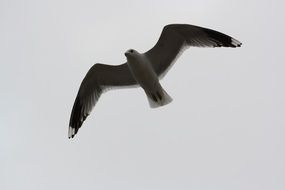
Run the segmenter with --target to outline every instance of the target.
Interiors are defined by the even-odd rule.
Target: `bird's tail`
[[[151,108],[155,108],[169,104],[172,100],[172,99],[164,89],[159,85],[160,86],[156,89],[152,91],[145,91],[148,99],[149,104]]]

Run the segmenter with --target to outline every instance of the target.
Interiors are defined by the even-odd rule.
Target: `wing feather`
[[[99,98],[105,89],[115,87],[125,87],[135,85],[137,84],[135,80],[130,72],[128,67],[126,63],[121,65],[115,66],[100,64],[94,64],[87,73],[83,80],[81,84],[73,106],[70,119],[69,125],[69,129],[68,134],[69,138],[73,138],[78,131],[84,121],[88,116],[97,102]]]
[[[187,47],[191,46],[198,47],[240,47],[242,43],[232,37],[217,31],[192,25],[182,24],[172,24],[164,27],[158,41],[154,47],[145,53],[145,54],[151,62],[153,67],[156,72],[158,76],[163,77],[169,68],[175,61],[179,57],[176,55],[181,55],[182,51]]]

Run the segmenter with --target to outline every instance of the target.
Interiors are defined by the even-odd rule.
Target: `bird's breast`
[[[145,58],[142,58],[138,59],[128,60],[128,65],[133,76],[140,85],[144,88],[150,88],[155,85],[158,81],[158,78],[150,62]]]

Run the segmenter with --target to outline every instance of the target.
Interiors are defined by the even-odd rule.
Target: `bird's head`
[[[125,54],[125,55],[127,58],[132,57],[139,54],[136,50],[132,49],[130,49],[126,51]]]
[[[126,60],[127,58],[127,63],[130,65],[138,65],[138,64],[140,65],[145,63],[146,61],[146,59],[145,59],[143,54],[141,54],[137,51],[133,49],[129,49],[129,50],[125,52]]]

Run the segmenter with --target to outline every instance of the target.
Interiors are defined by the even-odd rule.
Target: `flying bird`
[[[144,53],[140,53],[134,49],[130,49],[125,52],[126,59],[126,63],[119,65],[109,65],[97,63],[92,66],[84,78],[81,84],[72,109],[69,125],[68,136],[69,138],[73,138],[78,131],[84,121],[90,113],[101,95],[104,92],[108,89],[122,87],[140,86],[144,90],[151,108],[154,108],[166,105],[172,101],[172,99],[163,88],[159,81],[167,72],[182,52],[190,46],[197,47],[239,47],[243,44],[232,37],[217,31],[197,26],[185,24],[171,24],[164,27],[158,41],[151,49]]]

